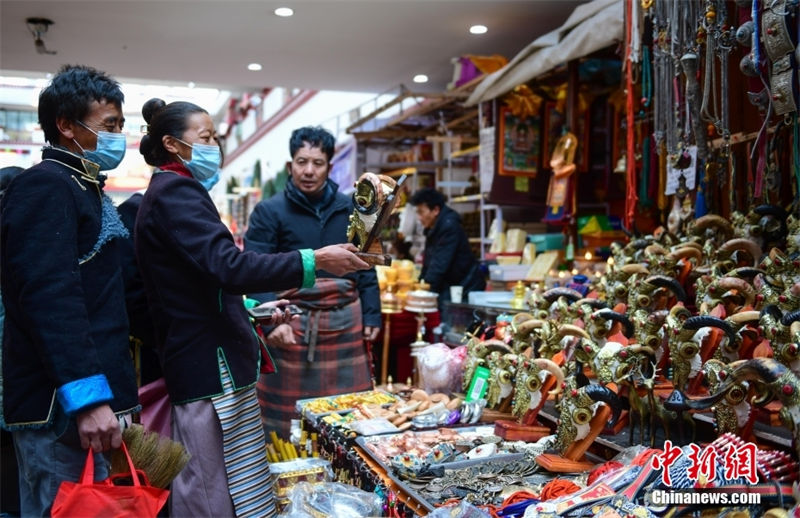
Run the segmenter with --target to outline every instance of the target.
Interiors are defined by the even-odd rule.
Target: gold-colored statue
[[[391,257],[384,253],[379,234],[395,205],[399,188],[405,180],[405,175],[397,181],[388,176],[365,172],[355,183],[355,191],[353,195],[354,212],[350,215],[346,236],[348,241],[356,243],[359,249],[358,256],[370,264],[391,265]]]

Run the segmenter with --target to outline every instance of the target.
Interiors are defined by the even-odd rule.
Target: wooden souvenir
[[[543,396],[538,406],[527,411],[519,422],[510,420],[496,420],[494,434],[506,440],[515,441],[519,440],[529,442],[534,442],[553,433],[549,427],[540,425],[535,425],[536,417],[548,398]],[[548,376],[543,383],[540,392],[546,396],[556,385],[556,379],[552,376]]]
[[[520,424],[515,421],[505,420],[499,420],[495,422],[494,434],[503,439],[509,441],[518,441],[535,442],[542,438],[552,434],[550,428],[546,426],[528,425]]]
[[[536,457],[536,463],[551,472],[564,473],[576,473],[590,470],[596,465],[585,459],[585,454],[589,447],[600,434],[605,425],[609,420],[611,413],[611,407],[602,404],[591,421],[590,430],[586,437],[574,443],[563,456],[556,454],[543,454]]]

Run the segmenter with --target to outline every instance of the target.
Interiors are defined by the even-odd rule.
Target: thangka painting
[[[498,174],[505,176],[523,176],[536,177],[540,166],[541,142],[541,119],[539,115],[522,118],[514,115],[507,107],[500,108],[498,130]]]

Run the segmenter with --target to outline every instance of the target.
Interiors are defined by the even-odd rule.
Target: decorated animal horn
[[[657,287],[661,287],[670,289],[677,299],[683,303],[686,299],[686,293],[682,286],[673,278],[661,275],[653,275],[644,280],[646,282]]]
[[[557,334],[559,338],[563,338],[567,336],[571,336],[583,338],[589,340],[591,339],[590,335],[583,329],[573,325],[569,324],[564,324],[559,327]]]
[[[593,313],[593,319],[596,314],[597,317],[622,323],[624,327],[624,334],[627,339],[634,335],[634,327],[628,316],[625,314],[614,311],[610,309],[602,309]]]
[[[607,426],[613,427],[618,420],[622,409],[622,404],[617,394],[609,388],[598,385],[589,385],[582,388],[585,394],[594,401],[600,401],[609,405],[612,410],[612,417]]]
[[[726,292],[734,289],[736,290],[745,297],[745,305],[752,305],[755,298],[755,290],[753,286],[743,279],[734,277],[723,277],[716,282],[716,286]]]
[[[633,264],[627,264],[620,267],[619,266],[619,270],[627,275],[632,275],[638,273],[648,275],[649,271],[644,265],[636,263]]]
[[[522,323],[517,326],[516,330],[516,334],[521,337],[527,336],[529,334],[535,329],[542,328],[546,321],[538,319],[532,318],[522,322]]]
[[[522,323],[526,321],[535,318],[530,313],[522,312],[523,313],[518,313],[513,316],[511,322],[512,326],[517,327]]]
[[[699,249],[689,246],[684,246],[673,251],[668,254],[668,258],[676,261],[684,258],[689,257],[696,259],[698,261],[702,261],[702,253]]]
[[[681,412],[689,410],[701,410],[709,408],[724,398],[727,389],[721,390],[717,393],[704,397],[692,400],[687,398],[682,391],[675,389],[663,403],[665,409],[672,411]]]
[[[556,395],[562,392],[564,379],[564,371],[556,363],[551,360],[543,358],[536,358],[532,360],[540,369],[549,371],[556,379],[556,383],[555,388],[547,393],[550,395]]]
[[[783,313],[777,305],[773,304],[770,304],[765,306],[761,309],[760,316],[767,315],[773,318],[776,322],[781,321],[783,317]]]
[[[644,353],[654,358],[655,354],[653,349],[647,345],[637,344],[633,344],[624,349],[630,350],[633,354]]]
[[[654,243],[647,246],[644,250],[645,254],[665,255],[669,253],[664,247],[658,244]]]
[[[759,268],[746,266],[737,268],[728,273],[728,277],[729,276],[751,280],[760,274],[766,275],[766,271]]]
[[[740,325],[748,323],[757,323],[760,318],[760,311],[751,310],[749,311],[743,311],[730,316],[727,319],[735,324]]]
[[[720,391],[727,390],[735,383],[743,380],[748,381],[757,381],[767,386],[767,395],[760,400],[752,402],[758,406],[765,404],[774,397],[778,397],[785,404],[789,403],[796,404],[800,388],[800,381],[794,373],[787,367],[774,359],[761,357],[747,360],[734,368]]]
[[[754,213],[760,216],[768,215],[773,216],[781,220],[786,220],[788,216],[787,212],[781,207],[776,205],[764,204],[765,205],[760,205],[753,209]]]
[[[701,315],[691,317],[684,321],[683,326],[683,330],[697,330],[703,327],[714,327],[723,331],[729,339],[729,344],[734,344],[736,340],[736,334],[728,322],[717,317],[709,315]]]
[[[571,303],[581,299],[583,295],[574,289],[561,287],[552,288],[544,292],[542,296],[546,301],[552,303],[560,297],[564,297],[568,299]]]
[[[605,301],[595,298],[583,298],[576,301],[576,304],[581,305],[587,305],[596,310],[606,308],[608,307]]]
[[[783,315],[780,320],[784,326],[790,326],[796,321],[800,320],[800,310],[796,310]]]
[[[763,253],[760,245],[751,239],[743,238],[736,238],[726,241],[719,249],[719,251],[725,253],[731,253],[737,250],[744,250],[750,254],[754,261],[754,267],[758,265]]]
[[[701,232],[712,227],[722,231],[726,239],[730,239],[730,237],[734,235],[734,230],[731,224],[727,219],[715,214],[708,214],[696,219],[693,227],[696,235],[698,230]]]
[[[775,382],[788,371],[787,367],[771,358],[760,357],[746,360],[742,360],[734,365],[730,377],[731,380],[743,381],[759,381],[767,384]]]
[[[490,339],[483,342],[482,343],[489,353],[495,351],[503,353],[513,353],[512,349],[504,342],[500,340],[494,339]]]
[[[702,245],[696,241],[684,241],[673,246],[671,251],[677,251],[683,248],[694,248],[702,252]]]

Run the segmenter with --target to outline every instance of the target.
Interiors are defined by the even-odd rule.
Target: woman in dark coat
[[[281,290],[313,285],[316,268],[342,275],[369,266],[353,254],[353,245],[332,245],[315,251],[303,250],[274,254],[243,252],[235,245],[232,235],[222,222],[205,186],[214,183],[221,161],[214,124],[206,111],[192,103],[152,100],[141,110],[149,128],[139,147],[149,165],[157,166],[138,212],[135,229],[135,248],[153,322],[160,360],[172,406],[173,438],[183,443],[193,457],[172,484],[171,515],[176,516],[274,516],[275,506],[266,457],[265,440],[255,391],[260,359],[260,346],[242,302],[245,292]]]

